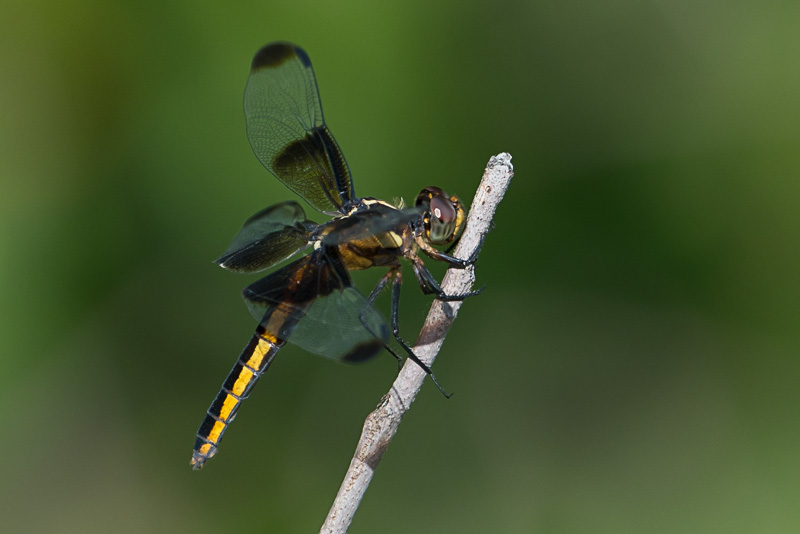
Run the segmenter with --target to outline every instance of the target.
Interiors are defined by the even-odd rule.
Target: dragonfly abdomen
[[[269,366],[278,351],[286,342],[267,332],[264,327],[259,326],[248,344],[245,348],[223,384],[218,395],[212,403],[198,431],[191,462],[193,469],[200,469],[208,459],[215,455],[219,443],[228,425],[232,422],[241,403],[249,394],[256,382]]]

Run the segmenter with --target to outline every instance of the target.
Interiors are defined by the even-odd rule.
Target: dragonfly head
[[[425,207],[423,219],[426,237],[433,245],[443,245],[451,243],[457,238],[463,228],[466,212],[457,196],[449,196],[440,188],[431,186],[423,189],[417,197],[415,205]]]

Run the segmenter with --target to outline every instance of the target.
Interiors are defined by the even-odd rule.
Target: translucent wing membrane
[[[223,255],[214,262],[227,269],[242,273],[256,272],[266,269],[293,255],[309,245],[312,227],[317,226],[307,219],[302,208],[297,202],[287,201],[267,208],[248,219]]]
[[[401,232],[413,220],[422,216],[424,209],[420,207],[415,207],[399,210],[383,204],[374,204],[367,209],[346,217],[332,220],[326,226],[327,233],[323,235],[323,243],[331,245],[362,239],[375,235],[394,230]]]
[[[292,321],[292,328],[272,333],[315,354],[334,359],[348,361],[362,361],[378,353],[385,344],[389,336],[389,329],[382,316],[351,283],[348,274],[335,267],[338,259],[332,258],[321,250],[293,263],[248,286],[242,294],[253,316],[261,322],[271,307],[281,307],[283,315],[295,317],[302,314],[302,320],[296,325]]]
[[[381,314],[376,310],[356,288],[349,287],[334,291],[325,297],[317,299],[312,305],[303,321],[299,323],[289,340],[309,352],[326,357],[352,362],[356,362],[366,360],[381,351],[389,336],[389,328]]]
[[[301,48],[285,43],[275,43],[262,48],[254,57],[244,96],[244,108],[248,137],[254,153],[265,167],[290,189],[308,201],[315,209],[328,214],[339,212],[346,201],[354,197],[349,168],[336,142],[325,124],[314,72],[307,54]]]

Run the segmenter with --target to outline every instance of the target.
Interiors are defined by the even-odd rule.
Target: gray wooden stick
[[[407,360],[389,391],[383,396],[379,405],[367,417],[354,455],[338,493],[320,532],[326,534],[338,534],[346,532],[380,461],[385,451],[416,396],[426,375],[416,363]],[[479,244],[482,236],[488,232],[497,206],[505,193],[513,175],[513,168],[510,154],[502,153],[491,158],[486,168],[480,185],[470,208],[464,232],[454,253],[457,258],[468,258]],[[420,360],[431,366],[461,305],[461,301],[445,302],[436,299],[432,305],[416,345],[413,350]],[[464,294],[470,291],[475,280],[474,265],[463,269],[449,269],[443,279],[441,286],[446,294]]]

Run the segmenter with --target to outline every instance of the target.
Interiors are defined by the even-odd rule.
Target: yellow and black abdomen
[[[286,342],[267,332],[263,326],[259,326],[223,384],[218,395],[212,403],[198,431],[191,462],[193,469],[200,469],[209,458],[213,457],[217,450],[217,446],[228,425],[232,422],[241,403],[248,395],[254,385],[270,364],[278,351]]]

